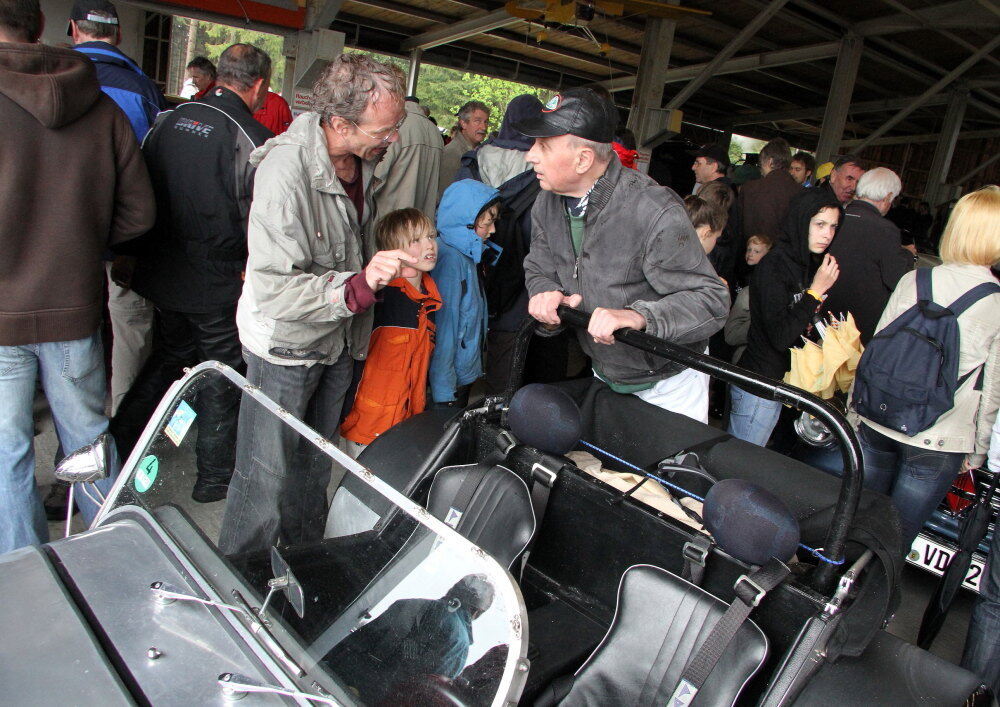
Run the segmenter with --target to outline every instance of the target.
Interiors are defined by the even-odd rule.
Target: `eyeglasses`
[[[388,145],[390,142],[393,136],[399,132],[406,117],[394,125],[384,137],[380,137],[372,134],[366,131],[362,128],[354,121],[350,121],[356,128],[366,136],[372,139],[380,140],[384,144]]]

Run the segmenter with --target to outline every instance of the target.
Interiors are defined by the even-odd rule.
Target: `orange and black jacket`
[[[424,410],[426,402],[427,373],[434,342],[434,314],[441,306],[440,294],[432,278],[425,273],[422,279],[422,293],[404,278],[397,278],[384,288],[382,300],[375,307],[373,328],[367,357],[352,408],[341,425],[341,435],[359,444],[368,444],[392,426]]]

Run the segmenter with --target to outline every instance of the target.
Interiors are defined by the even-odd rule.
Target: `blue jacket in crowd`
[[[101,41],[77,44],[74,49],[86,55],[94,62],[98,80],[103,91],[116,102],[128,118],[136,135],[137,139],[141,142],[151,127],[158,113],[166,107],[163,97],[153,81],[145,75],[135,62],[112,45]]]
[[[487,311],[485,299],[477,270],[487,250],[491,253],[485,256],[490,263],[499,255],[502,248],[476,235],[473,223],[484,206],[498,198],[498,190],[475,180],[466,179],[454,183],[444,192],[437,213],[437,227],[439,234],[438,261],[431,274],[441,294],[442,306],[436,315],[436,335],[429,373],[432,398],[435,403],[454,401],[458,387],[472,383],[483,374],[482,350],[485,344],[487,324]]]

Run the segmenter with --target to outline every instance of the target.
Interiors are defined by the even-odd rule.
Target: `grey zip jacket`
[[[677,193],[633,169],[624,168],[615,158],[591,191],[585,217],[585,233],[579,257],[575,254],[564,199],[556,193],[541,191],[532,209],[532,239],[529,255],[523,260],[529,297],[546,291],[562,291],[583,296],[582,309],[589,312],[597,308],[632,309],[645,317],[647,333],[703,352],[710,336],[722,328],[728,315],[730,302],[728,289],[710,265]],[[680,372],[684,367],[618,343],[611,345],[596,344],[585,332],[578,332],[581,345],[603,377],[617,384],[639,384],[655,382]]]
[[[279,365],[333,364],[346,346],[355,360],[365,358],[372,322],[372,309],[354,315],[344,300],[344,283],[361,270],[375,251],[370,225],[374,210],[372,194],[379,181],[373,177],[374,164],[362,161],[362,176],[365,187],[365,206],[360,220],[331,163],[317,113],[307,112],[296,118],[285,133],[269,140],[250,155],[250,163],[257,166],[248,231],[248,258],[245,282],[238,306],[237,319],[241,342],[248,350],[267,361]]]

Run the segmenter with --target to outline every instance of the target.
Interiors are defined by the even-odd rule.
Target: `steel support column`
[[[842,41],[819,135],[816,153],[817,164],[822,164],[830,160],[836,153],[843,136],[844,128],[849,111],[858,69],[863,48],[863,39],[850,33]]]
[[[941,132],[941,138],[936,146],[931,165],[924,197],[932,208],[940,203],[945,192],[952,159],[968,103],[968,91],[960,90],[952,93],[949,100]]]
[[[627,127],[632,130],[640,146],[659,128],[654,119],[653,111],[661,108],[666,74],[671,53],[676,22],[662,18],[650,18],[647,22]],[[649,148],[640,148],[641,158],[640,163],[644,170],[648,168]]]
[[[715,74],[719,67],[732,57],[740,49],[769,21],[786,5],[789,0],[771,0],[709,63],[705,65],[701,73],[676,94],[667,105],[668,110],[679,108],[707,82]]]
[[[421,56],[424,50],[418,49],[414,49],[410,54],[409,66],[407,76],[406,91],[407,95],[416,95],[416,89],[418,81],[421,62]]]

